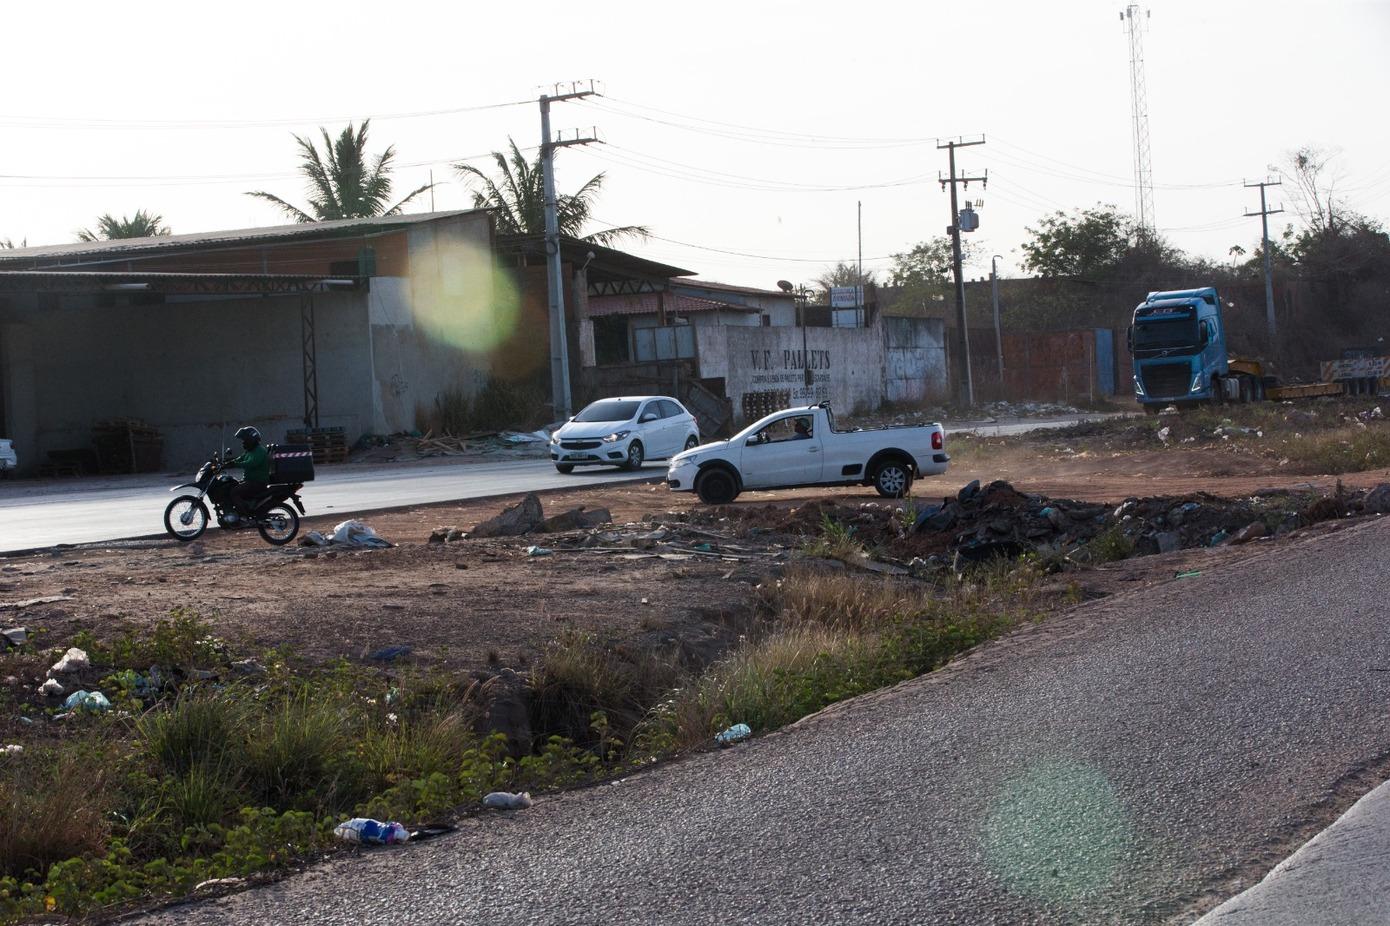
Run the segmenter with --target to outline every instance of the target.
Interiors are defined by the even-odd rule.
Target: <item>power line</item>
[[[649,233],[648,238],[698,250],[753,259],[780,262],[827,264],[849,259],[844,255],[832,258],[781,257],[774,255],[745,252],[729,249],[696,244]],[[593,221],[609,228],[623,227],[632,223],[618,223],[592,216]],[[875,257],[865,257],[865,261],[893,260],[893,255]]]
[[[258,180],[299,179],[304,175],[296,171],[238,174],[176,175],[82,175],[0,174],[0,181],[17,180],[38,181],[47,186],[61,186],[71,180],[73,186],[90,186],[131,184],[146,186],[177,186],[228,183],[239,183]],[[407,169],[491,158],[493,154],[488,152],[452,157],[415,161],[392,165],[393,169]],[[536,150],[539,146],[521,146],[522,151]],[[8,186],[24,186],[24,184],[4,184]]]
[[[0,115],[0,125],[12,128],[91,129],[108,130],[193,130],[279,127],[370,119],[380,121],[432,117],[490,110],[522,105],[532,105],[535,101],[529,99],[442,109],[348,116],[334,116],[249,120],[170,120],[136,119],[126,120],[91,118],[36,117],[17,115]]]

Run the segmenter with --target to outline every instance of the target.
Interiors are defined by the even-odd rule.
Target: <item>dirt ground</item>
[[[542,537],[427,543],[431,530],[446,525],[468,530],[516,498],[433,505],[367,515],[365,519],[380,535],[397,544],[393,549],[351,552],[300,547],[270,548],[255,535],[210,533],[194,546],[161,540],[72,548],[0,560],[0,626],[25,626],[56,646],[84,628],[102,638],[150,626],[177,608],[189,608],[211,621],[218,634],[249,655],[284,645],[310,661],[361,660],[388,646],[411,646],[410,663],[459,669],[495,664],[526,666],[553,640],[571,629],[615,640],[649,639],[678,645],[695,653],[720,648],[752,607],[752,588],[783,567],[788,557],[668,557],[565,551],[542,557],[527,556],[525,547],[550,542]],[[1059,457],[1033,444],[962,446],[959,460],[947,475],[920,481],[913,488],[918,501],[953,495],[969,480],[1009,479],[1020,491],[1085,501],[1118,502],[1128,497],[1203,492],[1232,497],[1271,487],[1332,487],[1337,479],[1256,472],[1258,460],[1233,473],[1231,456],[1205,449]],[[654,521],[700,504],[690,493],[671,493],[660,483],[633,484],[541,494],[547,513],[581,505],[610,508],[615,523]],[[868,488],[745,493],[734,506],[801,506],[814,499],[851,504],[880,501]],[[1111,571],[1155,579],[1226,552],[1190,551],[1125,561]],[[1378,470],[1341,477],[1347,487],[1368,487],[1390,479],[1390,471]],[[341,515],[306,519],[304,530],[329,530]],[[1111,578],[1094,570],[1084,579],[1099,590]],[[15,603],[52,596],[64,599],[17,609]],[[796,538],[781,538],[786,553],[795,555]]]

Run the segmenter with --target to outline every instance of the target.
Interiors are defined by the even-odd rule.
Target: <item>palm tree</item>
[[[300,223],[339,219],[372,217],[399,214],[404,206],[417,196],[430,190],[434,184],[422,185],[388,208],[392,184],[389,176],[395,152],[393,146],[388,146],[369,167],[366,149],[370,119],[366,119],[356,131],[351,123],[334,139],[321,127],[324,149],[321,155],[313,140],[295,135],[301,154],[300,172],[308,179],[309,203],[307,212],[268,192],[258,191],[245,194],[274,203],[291,218]]]
[[[162,215],[147,213],[143,210],[138,210],[133,217],[115,217],[108,213],[100,216],[97,220],[95,232],[88,229],[79,229],[77,235],[79,240],[85,242],[108,240],[166,236],[171,234],[170,228],[164,225]]]
[[[543,236],[545,232],[543,175],[539,152],[534,162],[528,162],[513,139],[509,138],[510,154],[498,151],[491,152],[500,176],[495,180],[479,168],[465,163],[455,163],[454,169],[463,181],[479,186],[473,193],[474,207],[494,210],[498,232],[502,234]],[[621,226],[581,236],[579,231],[590,221],[592,205],[601,189],[606,174],[601,172],[588,180],[574,194],[557,194],[557,215],[560,234],[601,245],[608,245],[621,238],[634,236],[645,239],[650,232],[646,226]]]

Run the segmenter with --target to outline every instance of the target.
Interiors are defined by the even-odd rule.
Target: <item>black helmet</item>
[[[260,432],[255,427],[247,426],[236,431],[234,436],[241,441],[245,449],[249,450],[259,445],[261,438]]]

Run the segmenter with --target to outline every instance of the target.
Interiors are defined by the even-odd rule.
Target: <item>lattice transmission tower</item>
[[[1120,15],[1128,34],[1130,58],[1131,101],[1133,130],[1136,220],[1141,231],[1151,233],[1155,228],[1152,173],[1143,44],[1143,33],[1150,13],[1132,2]]]

